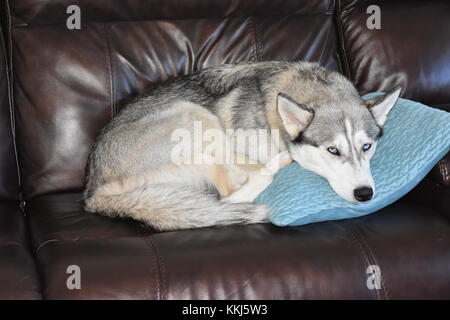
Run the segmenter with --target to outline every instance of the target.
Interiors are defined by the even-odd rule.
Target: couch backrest
[[[42,193],[82,189],[86,159],[96,135],[117,111],[127,98],[143,92],[159,81],[211,65],[251,60],[285,59],[318,61],[330,69],[339,69],[337,42],[333,20],[334,4],[333,0],[309,1],[240,0],[156,1],[124,0],[120,1],[92,0],[75,1],[81,9],[81,30],[69,30],[66,26],[66,8],[74,2],[70,0],[43,1],[21,0],[9,0],[9,12],[11,16],[13,85],[15,108],[18,155],[22,176],[22,191],[26,199]]]
[[[422,102],[429,105],[450,104],[450,1],[446,0],[358,0],[341,0],[339,4],[340,17],[338,26],[342,33],[342,44],[346,54],[344,62],[349,71],[350,77],[361,93],[388,90],[399,83],[403,88],[402,97]],[[367,24],[368,17],[377,13],[369,9],[370,13],[366,13],[369,6],[376,5],[380,10],[380,29],[368,29]],[[375,21],[369,20],[370,25]]]
[[[10,200],[19,198],[19,188],[17,168],[15,156],[15,152],[13,140],[12,122],[12,115],[10,111],[9,80],[7,64],[5,44],[1,27],[0,28],[0,200]]]
[[[432,104],[450,103],[450,86],[448,58],[450,51],[449,31],[450,15],[447,1],[372,1],[381,7],[381,30],[368,30],[366,26],[368,1],[298,0],[146,0],[77,0],[8,0],[7,4],[11,25],[9,32],[12,40],[12,86],[15,114],[15,127],[22,193],[26,199],[45,193],[79,190],[83,187],[86,159],[96,135],[128,99],[151,88],[157,82],[215,64],[240,62],[246,60],[268,60],[272,59],[317,61],[328,68],[342,71],[353,80],[361,92],[387,89],[399,83],[404,87],[404,96]],[[81,30],[69,30],[66,25],[68,6],[77,4],[81,10]]]

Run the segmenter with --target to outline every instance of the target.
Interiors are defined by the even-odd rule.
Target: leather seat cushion
[[[22,214],[19,209],[16,201],[0,201],[0,300],[8,299],[40,299],[41,297],[38,275],[36,269],[27,240],[25,228],[25,221]]]
[[[278,227],[267,224],[214,228],[158,233],[131,220],[107,218],[83,211],[79,192],[40,196],[30,201],[26,208],[32,232],[33,247],[42,273],[44,297],[50,299],[132,299],[301,299],[365,298],[369,299],[450,297],[450,281],[447,277],[450,258],[450,227],[447,218],[429,209],[396,203],[372,215],[356,219],[313,224],[300,227]],[[374,264],[380,266],[382,281],[380,290],[370,290],[367,286],[367,267]],[[81,290],[67,290],[67,267],[75,264],[81,269]]]

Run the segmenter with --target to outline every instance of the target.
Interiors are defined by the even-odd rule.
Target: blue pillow
[[[450,113],[428,107],[419,103],[400,98],[388,115],[384,128],[384,133],[377,145],[377,150],[371,161],[372,173],[377,191],[374,198],[370,201],[358,204],[349,203],[335,193],[326,180],[318,175],[303,168],[296,162],[280,170],[274,178],[272,183],[254,202],[268,205],[271,210],[269,218],[272,223],[281,226],[295,226],[322,221],[343,219],[356,217],[372,213],[396,201],[416,186],[426,175],[431,169],[450,149]],[[362,98],[370,99],[381,93],[369,93]]]

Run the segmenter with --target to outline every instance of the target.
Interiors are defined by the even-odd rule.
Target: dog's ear
[[[277,99],[277,109],[284,126],[284,128],[293,140],[302,132],[304,131],[311,122],[314,116],[314,111],[308,108],[304,105],[298,103],[284,93],[279,93]]]
[[[388,114],[397,101],[400,95],[401,91],[401,87],[397,87],[385,94],[375,98],[365,101],[376,122],[379,126],[383,126],[387,118]]]

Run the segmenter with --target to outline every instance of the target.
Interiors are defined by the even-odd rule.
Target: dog
[[[268,61],[219,65],[168,80],[127,104],[100,133],[89,155],[86,173],[86,187],[83,197],[86,210],[113,217],[130,217],[161,231],[239,224],[263,223],[268,221],[268,207],[251,203],[272,181],[274,174],[282,167],[293,161],[327,179],[334,191],[349,202],[367,202],[374,196],[375,188],[370,169],[370,160],[375,152],[377,142],[388,114],[400,95],[400,87],[374,99],[365,102],[350,81],[338,72],[330,71],[315,63]],[[180,136],[195,136],[195,125],[230,147],[224,151],[232,161],[220,161],[217,148],[204,148],[180,143]],[[229,143],[232,139],[259,135],[260,131],[266,133],[265,138],[242,145]],[[175,156],[174,150],[185,150],[184,155]]]

